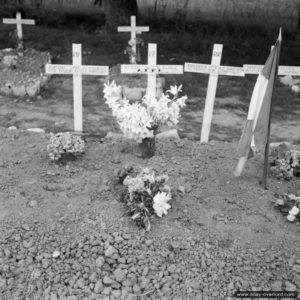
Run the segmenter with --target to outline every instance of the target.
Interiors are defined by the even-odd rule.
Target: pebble
[[[294,266],[293,264],[292,270],[297,273],[300,274],[300,265],[295,264]]]
[[[126,276],[125,272],[121,269],[116,269],[114,272],[114,276],[117,282],[122,282]]]
[[[28,204],[29,207],[33,208],[37,206],[38,202],[35,200],[31,200]]]
[[[99,280],[95,283],[94,292],[98,294],[99,294],[103,291],[104,287],[104,286],[101,280]]]
[[[96,260],[96,266],[100,268],[102,268],[103,264],[104,266],[105,260],[103,256],[99,256]]]
[[[292,283],[288,281],[285,282],[286,291],[296,291],[297,290],[297,286]]]
[[[115,258],[118,253],[116,249],[112,246],[110,245],[105,252],[105,255],[106,257]]]

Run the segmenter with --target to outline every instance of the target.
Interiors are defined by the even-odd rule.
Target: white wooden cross
[[[183,74],[183,65],[157,65],[157,44],[148,44],[148,65],[133,64],[129,65],[121,65],[121,73],[126,74],[148,74],[147,89],[147,94],[151,97],[156,97],[156,78],[157,74]]]
[[[141,27],[143,26],[136,26],[136,16],[131,16],[131,26],[119,26],[118,28],[118,32],[130,32],[131,34],[131,40],[134,41],[132,45],[132,51],[135,55],[132,55],[131,58],[131,63],[135,64],[136,62],[136,56],[137,51],[136,42],[136,36],[137,34],[141,34],[143,32],[147,32],[149,31],[149,27],[147,26]]]
[[[92,75],[96,76],[101,75],[109,75],[109,66],[92,66],[82,65],[82,49],[81,44],[72,44],[73,65],[46,64],[45,68],[46,70],[46,74],[69,74],[73,75],[73,88],[74,122],[74,131],[83,131],[82,110],[82,75]]]
[[[243,68],[239,67],[223,66],[220,65],[221,61],[223,46],[222,44],[214,44],[213,52],[212,56],[211,65],[206,64],[186,63],[184,68],[185,72],[191,72],[198,73],[209,74],[209,78],[203,118],[201,136],[201,143],[206,143],[208,142],[211,124],[213,113],[215,99],[218,80],[219,75],[236,76],[244,77],[244,73]]]
[[[19,12],[17,12],[16,17],[16,19],[6,18],[3,19],[3,23],[6,24],[15,24],[17,25],[17,29],[18,45],[20,49],[23,45],[23,38],[22,25],[35,25],[35,20],[29,19],[22,19],[21,17],[21,13]]]

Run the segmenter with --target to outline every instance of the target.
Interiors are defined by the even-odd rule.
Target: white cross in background
[[[27,19],[28,20],[24,19],[21,18],[21,14],[18,12],[16,15],[16,19],[6,18],[3,19],[3,23],[6,24],[16,24],[17,26],[17,32],[19,47],[22,47],[23,34],[22,29],[22,25],[35,25],[35,20]]]
[[[130,32],[131,34],[131,40],[135,41],[134,42],[132,45],[132,52],[135,54],[137,53],[136,42],[136,36],[137,34],[141,34],[143,32],[147,32],[149,31],[149,27],[147,26],[142,27],[140,26],[136,26],[136,18],[135,16],[131,16],[131,26],[119,26],[118,28],[118,32]],[[134,56],[131,56],[131,63],[136,63],[136,59],[135,55]]]
[[[242,77],[245,75],[242,67],[238,67],[224,66],[220,66],[222,54],[223,46],[222,44],[214,44],[213,52],[212,56],[211,65],[205,64],[185,63],[185,72],[192,72],[196,73],[209,74],[209,78],[204,112],[202,125],[201,138],[201,143],[207,143],[209,138],[211,124],[213,113],[215,99],[217,87],[218,79],[219,75],[236,76]]]
[[[141,65],[137,64],[127,65],[121,65],[121,73],[126,74],[148,74],[147,90],[147,94],[151,97],[156,97],[156,78],[157,74],[183,74],[183,65],[157,65],[157,44],[148,44],[148,65]]]
[[[73,65],[46,64],[46,74],[69,74],[73,75],[73,86],[74,124],[74,130],[82,132],[83,128],[82,113],[82,75],[92,75],[96,76],[100,75],[104,76],[109,74],[109,66],[88,66],[82,65],[82,51],[81,44],[73,44],[72,47],[73,61]]]

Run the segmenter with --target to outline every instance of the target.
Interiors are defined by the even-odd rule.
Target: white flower
[[[277,199],[276,204],[276,205],[281,206],[285,205],[284,204],[284,200],[280,199]]]
[[[293,222],[295,219],[296,218],[295,215],[289,214],[287,217],[288,221]]]
[[[296,200],[296,196],[293,194],[289,194],[288,197],[292,200]]]
[[[300,87],[297,85],[292,85],[291,89],[292,89],[293,92],[298,93],[299,93],[300,89]]]
[[[52,256],[54,257],[52,258],[58,258],[60,256],[60,252],[56,250],[54,251]]]
[[[173,95],[175,96],[179,95],[177,94],[182,91],[182,86],[181,84],[178,88],[175,84],[174,86],[170,86],[170,90],[166,91],[169,92]]]
[[[291,215],[292,215],[296,216],[299,212],[299,208],[295,206],[289,211],[290,216]]]
[[[144,138],[151,138],[154,136],[154,132],[152,128],[156,128],[165,125],[172,126],[177,124],[180,114],[180,110],[185,104],[187,97],[185,96],[177,99],[177,94],[181,91],[182,85],[178,86],[172,86],[168,92],[174,95],[173,99],[170,99],[170,95],[163,94],[159,99],[146,95],[141,99],[142,101],[138,103],[130,104],[126,98],[122,98],[121,87],[116,85],[115,82],[110,83],[108,82],[103,89],[105,101],[112,110],[112,115],[116,118],[121,130],[128,139],[133,139],[140,144]]]
[[[157,216],[162,217],[163,214],[167,215],[167,210],[172,207],[167,202],[171,199],[171,195],[166,193],[167,192],[158,192],[153,199],[154,202],[153,207]]]

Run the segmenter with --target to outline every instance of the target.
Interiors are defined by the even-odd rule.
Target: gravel
[[[300,260],[296,257],[290,257],[280,250],[239,248],[239,246],[223,247],[209,236],[206,240],[194,238],[167,237],[163,239],[153,239],[142,232],[138,235],[130,232],[128,228],[111,228],[100,233],[90,232],[73,237],[67,237],[61,228],[43,228],[38,222],[31,224],[6,224],[1,235],[0,244],[0,291],[3,299],[103,299],[187,299],[231,299],[235,290],[279,290],[296,291],[300,286]]]

